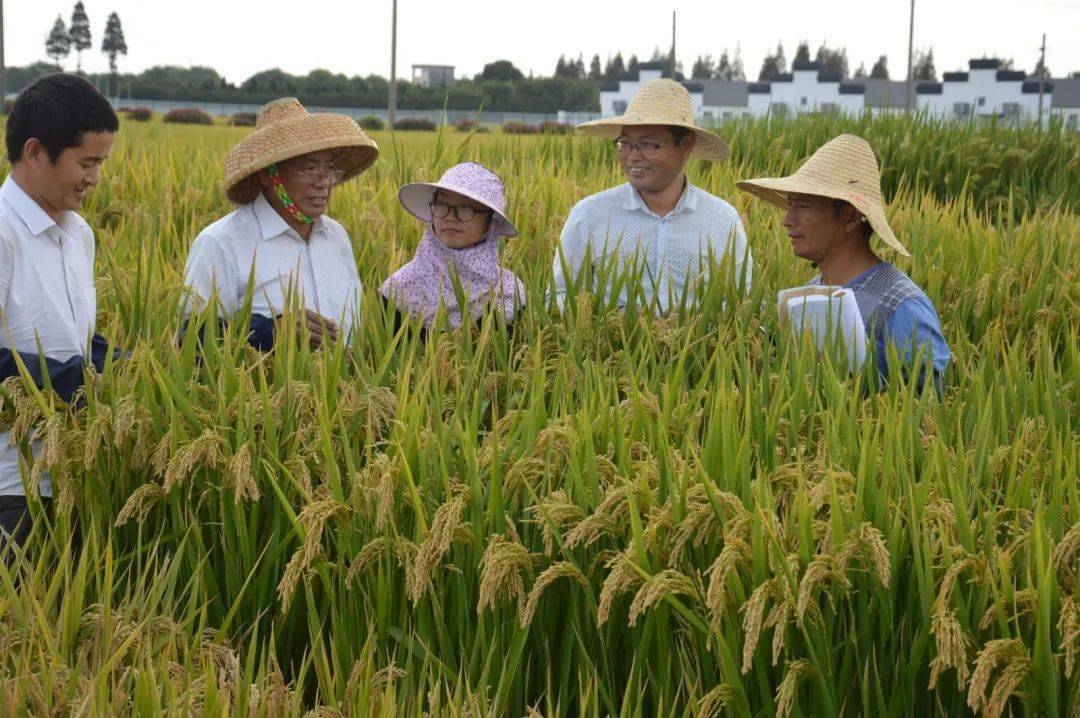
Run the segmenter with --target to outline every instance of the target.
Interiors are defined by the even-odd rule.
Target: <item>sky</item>
[[[868,70],[880,54],[886,54],[892,78],[905,77],[910,0],[773,0],[769,2],[671,1],[664,3],[603,3],[580,0],[398,0],[397,77],[409,79],[412,64],[454,64],[457,76],[473,76],[494,59],[509,59],[526,74],[551,75],[559,55],[606,58],[617,51],[647,60],[658,45],[665,53],[670,46],[672,11],[677,13],[677,56],[688,73],[696,56],[740,47],[748,77],[755,80],[764,55],[782,41],[789,63],[800,40],[809,41],[812,52],[822,43],[847,48],[851,72],[864,62]],[[298,75],[319,67],[347,75],[390,74],[392,0],[262,0],[258,3],[227,0],[83,0],[91,22],[93,48],[83,53],[83,68],[89,72],[106,72],[108,62],[99,49],[107,15],[116,10],[122,22],[130,54],[118,59],[122,71],[139,71],[158,64],[211,66],[237,85],[257,71],[277,67]],[[966,69],[970,57],[1014,58],[1016,69],[1033,71],[1044,31],[1047,35],[1047,64],[1055,77],[1080,70],[1080,0],[919,0],[915,7],[915,48],[933,48],[937,72]],[[0,0],[3,5],[5,56],[9,67],[45,59],[45,40],[58,14],[69,23],[74,0]],[[74,69],[74,51],[64,64]]]

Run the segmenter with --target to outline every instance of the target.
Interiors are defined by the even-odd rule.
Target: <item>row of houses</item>
[[[703,121],[716,123],[744,114],[756,115],[821,112],[861,113],[869,109],[873,114],[905,112],[908,106],[908,86],[906,82],[863,78],[844,80],[838,75],[823,72],[817,62],[795,62],[791,71],[768,82],[751,82],[693,78],[682,83],[690,92],[696,114]],[[941,82],[920,82],[914,84],[911,102],[916,109],[932,116],[962,120],[995,117],[1018,122],[1038,118],[1040,82],[1026,73],[1002,68],[1002,61],[995,59],[972,59],[966,72],[945,72]],[[602,83],[600,91],[601,117],[621,114],[642,83],[667,76],[665,63],[646,63],[617,81]],[[1060,114],[1068,128],[1080,129],[1080,78],[1043,80],[1042,84],[1044,119]]]

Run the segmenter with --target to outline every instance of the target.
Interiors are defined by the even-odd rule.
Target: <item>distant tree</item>
[[[312,95],[325,93],[344,92],[348,89],[348,78],[343,74],[336,74],[324,69],[318,68],[309,72],[307,76],[303,78],[302,84],[304,93]]]
[[[600,58],[598,54],[595,54],[591,61],[588,76],[592,80],[599,80],[602,74],[602,70]]]
[[[605,66],[603,75],[603,79],[608,80],[617,80],[626,72],[621,52],[617,52],[614,57],[609,59]]]
[[[108,57],[110,73],[112,79],[113,93],[117,94],[116,80],[117,64],[116,59],[118,55],[127,55],[128,50],[120,20],[117,12],[112,12],[108,17],[101,48],[102,52]]]
[[[759,81],[768,81],[773,79],[778,76],[787,72],[787,64],[782,45],[783,44],[779,42],[775,53],[767,54],[764,60],[758,77]]]
[[[848,61],[846,49],[842,48],[837,49],[830,48],[823,43],[818,49],[815,60],[820,66],[820,71],[839,74],[842,79],[847,79],[849,72]]]
[[[798,46],[792,62],[795,63],[799,63],[810,62],[811,59],[810,54],[810,49],[807,41],[803,40]]]
[[[564,56],[560,56],[559,61],[556,66],[555,77],[559,77],[576,80],[584,79],[585,74],[583,58],[579,56],[578,60],[566,60]]]
[[[46,40],[46,55],[53,60],[55,64],[60,65],[62,59],[67,57],[70,53],[71,47],[71,41],[65,24],[61,17],[58,15],[51,31]]]
[[[663,62],[668,59],[667,54],[661,52],[659,46],[655,46],[651,57],[649,61],[651,63],[659,62]]]
[[[627,65],[627,72],[630,74],[635,74],[638,72],[640,63],[636,54],[632,54],[629,59]]]
[[[485,65],[480,75],[480,80],[523,80],[525,75],[508,60],[498,60]]]
[[[867,77],[867,72],[864,63],[860,62],[860,64],[856,70],[853,74],[853,78],[858,79],[863,79]]]
[[[74,7],[69,32],[70,41],[77,54],[77,71],[82,72],[81,59],[81,52],[90,48],[92,44],[90,26],[83,2],[79,0]]]
[[[886,55],[881,55],[873,66],[870,73],[870,79],[880,79],[889,80],[889,74],[887,66],[887,59]]]
[[[1080,79],[1080,70],[1070,72],[1069,77],[1071,79]]]
[[[257,73],[243,82],[240,87],[241,91],[252,93],[281,95],[298,93],[300,89],[299,83],[296,78],[280,69],[275,68]]]
[[[716,79],[730,80],[731,70],[731,65],[727,49],[725,48],[722,52],[714,70],[713,75]]]
[[[915,81],[922,81],[937,82],[937,75],[933,57],[933,48],[924,51],[920,50],[917,55],[913,65],[912,76]]]
[[[999,69],[1004,70],[1014,70],[1014,58],[1007,58],[1000,61]]]
[[[704,57],[700,56],[697,57],[692,67],[691,78],[712,78],[714,71],[714,63],[711,54],[706,54]]]
[[[745,81],[746,77],[744,65],[741,54],[741,47],[737,44],[736,50],[732,60],[730,68],[729,79],[735,81]]]

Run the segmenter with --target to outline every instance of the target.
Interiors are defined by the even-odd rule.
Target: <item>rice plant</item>
[[[197,356],[193,342],[178,348],[180,281],[188,247],[200,228],[229,210],[218,183],[224,154],[243,129],[126,123],[85,214],[98,232],[98,329],[133,354],[91,379],[73,407],[14,379],[0,387],[0,424],[43,435],[57,499],[19,557],[0,569],[0,684],[6,711],[36,715],[532,715],[571,716],[1076,715],[1080,709],[1080,343],[1080,138],[1068,132],[935,124],[908,119],[802,118],[781,124],[756,121],[727,125],[734,161],[691,167],[691,181],[733,202],[744,218],[755,259],[754,284],[744,296],[718,273],[696,291],[697,308],[654,320],[648,306],[613,309],[604,288],[642,278],[601,266],[575,284],[560,315],[547,297],[561,222],[577,198],[622,182],[611,147],[579,137],[376,133],[383,156],[371,171],[335,192],[330,213],[350,230],[366,294],[356,344],[315,352],[295,340],[264,356],[247,347],[236,322]],[[734,190],[740,177],[787,172],[826,137],[854,127],[880,151],[893,226],[914,257],[899,263],[935,300],[956,359],[943,397],[893,377],[885,391],[786,340],[776,322],[775,291],[806,281],[812,271],[792,258],[776,210]],[[432,178],[463,158],[481,161],[504,177],[521,238],[507,242],[503,256],[529,287],[528,304],[511,336],[497,317],[422,342],[385,316],[374,290],[412,254],[421,232],[395,200],[399,183]]]

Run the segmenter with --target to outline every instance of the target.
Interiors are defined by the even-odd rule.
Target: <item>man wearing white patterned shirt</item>
[[[216,299],[218,317],[224,325],[240,312],[250,291],[251,303],[247,339],[256,348],[267,351],[275,347],[280,329],[290,322],[314,349],[339,339],[352,340],[360,315],[361,286],[349,236],[343,226],[325,215],[333,188],[365,171],[378,157],[378,146],[347,116],[330,113],[310,113],[294,98],[281,98],[262,107],[254,131],[230,150],[225,163],[225,194],[239,207],[202,231],[196,239],[186,262],[184,310],[189,315],[202,311],[212,299]]]
[[[708,278],[712,266],[725,263],[732,271],[731,278],[743,288],[750,286],[752,260],[739,214],[730,204],[689,183],[684,165],[692,156],[715,161],[724,159],[731,153],[721,137],[695,126],[689,92],[673,80],[657,80],[644,84],[622,117],[588,122],[578,128],[584,132],[614,140],[627,183],[585,198],[573,208],[563,229],[553,268],[556,300],[561,309],[585,262],[607,262],[621,272],[641,268],[641,290],[656,313],[664,315],[679,305],[684,295],[691,300],[695,284]],[[626,307],[637,287],[623,283],[617,301],[618,307]]]

